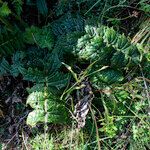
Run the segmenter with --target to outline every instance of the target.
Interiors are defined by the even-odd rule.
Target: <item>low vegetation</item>
[[[150,147],[150,44],[150,3],[146,0],[75,0],[52,0],[51,2],[47,0],[0,0],[0,101],[0,150],[18,149],[27,150],[61,150],[65,149],[74,150],[146,150]]]

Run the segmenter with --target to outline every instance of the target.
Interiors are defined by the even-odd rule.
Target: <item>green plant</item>
[[[54,44],[54,38],[52,33],[50,29],[51,28],[44,27],[41,29],[35,26],[31,26],[30,28],[26,28],[24,35],[24,39],[26,43],[31,44],[37,44],[37,46],[39,46],[41,48],[49,48],[47,49],[51,50]]]
[[[11,12],[11,11],[8,6],[8,4],[9,3],[6,2],[2,3],[2,5],[0,9],[0,16],[3,17],[7,17]]]
[[[149,130],[149,118],[147,114],[149,112],[145,111],[149,106],[148,97],[145,95],[144,97],[145,90],[143,86],[141,81],[133,80],[135,81],[130,82],[130,83],[119,86],[115,86],[111,87],[111,94],[108,94],[108,92],[102,94],[102,96],[103,106],[105,110],[105,114],[104,119],[100,119],[100,121],[103,126],[100,130],[101,134],[103,133],[109,137],[111,137],[110,141],[109,139],[105,141],[110,144],[109,146],[114,148],[112,149],[121,149],[125,146],[127,146],[129,150],[130,149],[134,149],[136,146],[137,150],[141,148],[146,149],[146,147],[149,147],[149,142],[148,138],[150,133]],[[115,146],[111,145],[113,140],[114,144],[115,142]],[[125,138],[126,140],[123,139]]]
[[[68,74],[63,74],[63,73],[59,71],[61,64],[56,54],[52,54],[50,53],[46,55],[44,59],[41,56],[45,54],[41,51],[38,55],[37,53],[37,49],[31,49],[26,54],[23,52],[17,52],[13,57],[13,61],[12,59],[13,64],[11,66],[4,58],[1,64],[2,70],[1,68],[2,72],[1,74],[7,74],[7,73],[11,74],[16,77],[20,74],[22,74],[24,79],[36,83],[29,91],[31,92],[31,95],[29,95],[29,100],[28,98],[27,103],[31,105],[31,107],[35,109],[31,114],[29,114],[28,124],[33,125],[40,121],[42,122],[44,118],[45,114],[45,107],[50,107],[47,111],[53,113],[48,117],[49,119],[48,123],[49,122],[61,122],[65,121],[63,114],[64,113],[65,115],[65,107],[60,103],[64,103],[60,101],[59,102],[59,97],[55,98],[55,96],[53,96],[52,92],[57,93],[56,91],[61,89],[66,86],[67,82],[68,82],[69,78]],[[35,58],[34,60],[33,55],[34,53]],[[55,113],[56,111],[56,117],[55,115],[54,111]],[[59,119],[62,118],[62,120]],[[62,111],[61,109],[62,106]],[[39,113],[36,112],[38,111]],[[35,115],[34,117],[32,116]]]
[[[142,9],[146,14],[147,12],[147,16],[150,10],[150,5],[147,0],[140,0],[139,5],[140,3],[140,9]]]
[[[46,92],[32,92],[29,96],[27,100],[27,104],[29,104],[34,110],[31,112],[29,114],[27,118],[27,124],[31,125],[32,127],[36,126],[37,123],[42,123],[44,122],[46,126],[48,122],[49,123],[55,123],[53,124],[60,123],[66,123],[67,119],[67,112],[65,107],[63,103],[59,100],[59,96],[58,98],[55,98],[52,94],[45,91]]]
[[[80,61],[84,62],[88,62],[93,63],[96,59],[96,63],[95,63],[92,68],[90,77],[92,81],[94,86],[98,87],[101,83],[102,82],[109,84],[110,84],[123,81],[125,75],[122,75],[126,72],[127,73],[133,66],[137,66],[137,68],[140,61],[140,53],[137,48],[136,45],[131,44],[131,43],[125,36],[118,33],[114,30],[114,29],[103,26],[99,27],[95,27],[87,26],[86,29],[86,34],[80,38],[78,39],[77,46],[73,49],[73,54],[77,56]],[[99,67],[100,68],[104,66],[108,66],[105,70],[99,71]]]
[[[24,2],[21,0],[10,0],[13,2],[11,2],[13,5],[15,12],[18,16],[20,16],[23,10],[22,11],[23,7],[22,9]]]
[[[24,48],[24,44],[23,37],[20,37],[21,32],[18,28],[14,28],[14,31],[13,32],[9,31],[4,27],[2,27],[0,33],[1,31],[0,38],[1,42],[0,43],[0,59],[3,55],[4,56],[12,55],[15,51],[19,50],[23,50]]]
[[[34,138],[30,140],[30,144],[32,145],[32,149],[36,150],[40,150],[40,149],[44,150],[49,149],[49,150],[53,150],[55,145],[54,146],[54,141],[53,137],[48,138],[50,137],[47,136],[46,138],[45,135],[41,134],[34,137]]]
[[[0,120],[1,131],[0,138],[4,141],[9,141],[5,149],[14,149],[17,147],[31,149],[110,149],[118,150],[121,149],[147,149],[150,143],[149,138],[150,134],[149,129],[149,77],[150,65],[149,42],[149,20],[147,19],[149,7],[149,3],[144,0],[137,1],[105,0],[82,0],[70,1],[62,0],[49,2],[46,0],[15,0],[5,1],[0,0],[0,83],[0,92],[2,91],[2,98],[0,106],[3,119]],[[24,115],[15,116],[19,109]],[[18,146],[11,147],[11,143]],[[75,121],[77,121],[78,128],[77,130]],[[19,94],[19,100],[15,95]],[[26,142],[29,136],[29,144]],[[19,85],[14,89],[15,84]],[[134,35],[137,30],[139,30],[135,36]],[[9,107],[8,112],[5,108]],[[23,90],[28,92],[20,92]]]

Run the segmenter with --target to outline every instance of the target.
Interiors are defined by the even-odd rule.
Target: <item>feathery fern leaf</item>
[[[57,90],[59,90],[66,86],[70,78],[68,74],[63,74],[62,72],[58,72],[58,71],[54,73],[51,75],[46,75],[42,72],[44,71],[39,71],[36,67],[36,69],[29,68],[28,70],[24,70],[22,73],[24,77],[24,81],[25,80],[31,81],[36,83],[36,85],[31,88],[30,91],[38,90],[39,91],[43,91],[43,84],[44,86],[46,79],[47,81],[47,83],[49,91],[54,92],[60,92]]]
[[[111,66],[114,68],[118,69],[122,69],[127,65],[128,61],[128,60],[125,56],[125,54],[120,51],[119,51],[117,52],[113,55],[113,56],[110,61],[111,62]]]
[[[5,58],[3,58],[0,65],[1,71],[0,75],[1,74],[2,75],[11,75],[17,77],[19,74],[20,73],[23,71],[25,66],[24,65],[25,62],[23,60],[25,57],[25,53],[22,51],[17,51],[12,57],[12,64],[8,62]]]

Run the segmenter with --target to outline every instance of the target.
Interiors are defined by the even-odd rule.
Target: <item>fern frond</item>
[[[25,53],[21,51],[17,51],[12,57],[12,64],[8,62],[5,58],[3,58],[0,65],[1,71],[0,75],[1,74],[2,75],[12,75],[16,77],[24,70],[24,63],[26,63],[22,60],[25,58]]]
[[[13,64],[11,66],[11,70],[10,71],[13,76],[17,77],[18,76],[20,72],[22,72],[23,69],[24,71],[24,65],[23,60],[25,57],[25,53],[21,51],[17,52],[16,52],[14,56],[13,54],[12,61]]]
[[[111,62],[111,66],[114,68],[119,69],[117,68],[123,69],[126,65],[128,62],[128,58],[126,58],[125,54],[120,51],[116,52],[113,56],[110,61]]]
[[[90,25],[85,27],[86,34],[79,39],[78,40],[77,45],[73,50],[73,54],[78,56],[79,61],[88,62],[92,63],[93,62],[97,61],[95,65],[93,67],[92,71],[97,70],[101,67],[106,66],[110,66],[110,69],[102,71],[97,72],[92,79],[94,85],[97,81],[97,85],[98,84],[102,82],[107,84],[111,84],[117,82],[123,81],[123,72],[130,69],[134,66],[138,66],[140,62],[140,53],[135,45],[130,42],[128,38],[124,35],[117,32],[112,28],[106,27],[107,26],[94,27]]]

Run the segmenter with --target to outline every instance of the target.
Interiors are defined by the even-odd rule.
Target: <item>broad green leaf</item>
[[[44,123],[45,116],[45,112],[42,110],[37,110],[39,109],[35,110],[29,113],[29,114],[26,121],[28,125],[33,126],[31,127],[35,127],[38,123]],[[49,111],[47,115],[48,117],[48,122],[51,123],[65,123],[66,121],[66,117],[65,117],[61,115],[65,112],[61,112],[61,114],[55,114],[50,112]]]
[[[119,51],[115,53],[111,59],[110,63],[111,61],[111,66],[117,69],[121,69],[125,67],[126,66],[128,62],[128,58],[125,57],[124,53],[123,53]]]
[[[28,104],[33,108],[37,108],[39,103],[41,102],[39,101],[44,101],[44,93],[42,92],[34,92],[32,93],[28,96],[26,104]]]
[[[26,122],[27,124],[33,127],[35,127],[37,123],[42,122],[44,122],[44,111],[42,110],[35,110],[31,112],[28,114],[28,116]]]
[[[29,114],[27,118],[27,124],[31,125],[32,127],[36,125],[38,123],[44,123],[44,118],[47,117],[48,117],[48,122],[51,123],[65,123],[67,119],[67,115],[65,106],[63,104],[59,99],[55,97],[51,94],[44,92],[32,92],[28,97],[26,103],[30,105],[34,110],[30,113]],[[47,110],[46,112],[44,111]]]
[[[122,72],[120,72],[116,70],[110,69],[106,69],[104,70],[103,70],[95,74],[92,78],[93,79],[91,79],[93,84],[95,84],[99,82],[103,82],[109,84],[116,83],[120,82],[124,79],[121,73]]]

